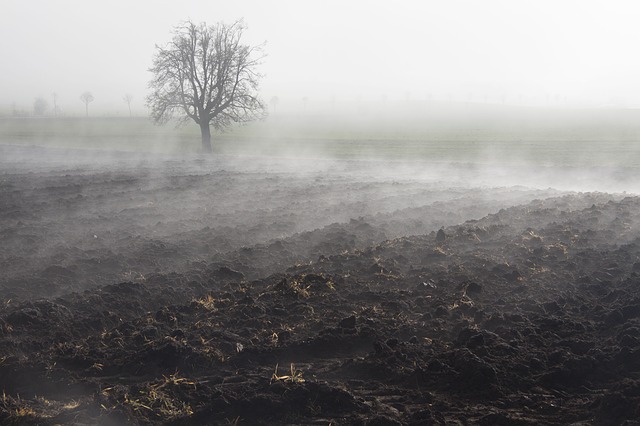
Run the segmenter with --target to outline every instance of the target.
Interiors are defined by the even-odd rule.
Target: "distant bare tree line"
[[[11,115],[19,117],[22,116],[30,116],[39,117],[52,116],[57,117],[63,115],[59,101],[60,97],[56,91],[51,94],[51,103],[43,96],[38,96],[34,99],[30,110],[19,107],[17,103],[13,102],[10,109]],[[79,99],[85,106],[85,117],[90,116],[89,105],[96,99],[91,91],[86,91],[80,94]],[[133,117],[132,105],[134,98],[133,94],[127,93],[122,98],[127,107],[129,117]],[[2,115],[1,110],[0,115]]]
[[[457,103],[503,105],[525,105],[530,104],[557,107],[571,106],[573,99],[557,93],[534,96],[518,93],[481,93],[470,91],[462,94],[426,92],[423,96],[416,96],[408,92],[395,97],[382,93],[376,96],[369,94],[365,95],[317,97],[288,95],[279,96],[275,95],[269,99],[270,113],[277,115],[293,113],[313,113],[320,110],[334,111],[338,109],[367,107],[373,109],[378,108],[395,108],[405,103],[417,108],[424,105],[444,103]],[[19,104],[14,102],[0,108],[0,115],[11,115],[19,117],[33,116],[37,117],[75,115],[64,108],[65,104],[60,102],[62,98],[56,91],[49,96],[36,96],[30,105]],[[125,93],[120,99],[127,109],[118,111],[114,109],[105,114],[111,115],[120,114],[132,117],[137,114],[135,109],[136,99],[131,93]],[[91,114],[92,104],[87,106],[84,100],[80,99],[85,107],[84,115]],[[95,97],[94,102],[101,99]]]

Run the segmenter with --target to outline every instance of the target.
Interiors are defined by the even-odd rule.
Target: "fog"
[[[127,92],[133,95],[132,109],[138,114],[146,114],[144,103],[154,46],[168,42],[172,28],[184,20],[228,23],[243,18],[248,27],[244,40],[253,45],[266,42],[261,93],[266,101],[277,95],[283,109],[303,109],[302,98],[318,108],[358,101],[397,100],[435,100],[525,105],[599,107],[610,105],[627,107],[640,106],[640,61],[634,53],[640,41],[640,31],[635,21],[633,1],[535,1],[516,2],[491,0],[480,2],[465,0],[438,2],[305,1],[173,2],[139,1],[85,2],[77,0],[34,1],[4,0],[0,20],[0,76],[0,112],[31,111],[34,98],[41,96],[53,104],[53,92],[61,114],[78,115],[84,112],[78,95],[87,90],[95,95],[90,112],[111,115],[128,115],[127,107],[122,98]]]
[[[640,61],[636,52],[640,39],[635,2],[470,0],[430,1],[158,1],[2,0],[0,15],[0,386],[3,390],[0,417],[10,423],[111,424],[203,423],[260,424],[356,422],[541,423],[555,416],[571,424],[604,419],[622,424],[638,415],[637,353],[640,342],[638,293],[640,262]],[[265,43],[260,94],[268,109],[267,117],[213,133],[213,147],[207,146],[207,131],[194,123],[153,125],[145,101],[155,47],[170,40],[172,29],[185,20],[232,23],[239,18],[248,25],[243,41],[253,46]],[[241,106],[255,107],[251,90],[241,87]],[[86,110],[79,96],[86,91],[94,98]],[[151,108],[157,119],[165,104]]]
[[[31,2],[5,1],[0,21],[1,55],[0,116],[21,118],[0,121],[5,171],[20,165],[35,170],[74,168],[90,170],[115,164],[128,169],[152,161],[154,171],[173,158],[195,166],[218,160],[201,159],[195,126],[152,128],[144,102],[155,46],[167,43],[175,26],[186,20],[229,23],[241,18],[248,26],[243,40],[252,45],[265,44],[260,94],[270,108],[267,119],[214,136],[217,157],[257,172],[283,171],[329,173],[339,170],[366,174],[368,180],[403,180],[465,188],[495,188],[517,186],[534,190],[639,192],[634,176],[640,164],[638,150],[640,91],[640,61],[633,53],[640,40],[640,31],[634,21],[630,2],[523,2],[495,1],[405,2],[393,5],[387,2],[288,1],[264,2],[130,2],[90,3],[70,0]],[[54,93],[58,120],[32,120],[33,100],[39,96],[49,101],[45,119],[53,116]],[[90,120],[84,120],[84,107],[78,96],[88,89],[96,98],[89,106]],[[129,115],[123,95],[131,93],[134,121],[116,121]],[[43,151],[23,150],[22,145],[47,146]]]

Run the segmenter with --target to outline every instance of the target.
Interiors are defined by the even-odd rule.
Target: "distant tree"
[[[88,116],[88,104],[94,100],[94,98],[91,92],[87,91],[83,93],[82,93],[80,97],[80,99],[85,105],[86,113],[87,118]]]
[[[180,124],[192,120],[200,126],[203,150],[208,152],[212,151],[210,125],[217,130],[223,130],[233,123],[246,122],[264,117],[266,113],[264,103],[256,96],[261,75],[256,71],[262,57],[262,46],[251,46],[240,43],[245,27],[241,20],[229,25],[219,23],[215,25],[198,24],[188,21],[174,29],[172,41],[165,47],[156,46],[157,50],[150,70],[153,74],[153,78],[149,85],[152,91],[147,100],[153,120],[159,124],[165,123],[177,114]]]
[[[129,94],[125,94],[123,98],[124,102],[128,105],[129,113],[130,118],[132,116],[131,107],[131,103],[133,99],[133,95]]]
[[[48,108],[48,102],[42,97],[37,97],[34,101],[33,109],[34,111],[34,115],[39,116],[43,116]]]
[[[54,116],[58,117],[57,116],[58,112],[58,107],[57,103],[58,95],[55,91],[52,95],[53,99],[53,108]]]

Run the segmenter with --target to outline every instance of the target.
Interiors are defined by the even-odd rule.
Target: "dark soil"
[[[385,178],[351,163],[294,173],[280,165],[176,161],[137,163],[122,161],[117,168],[105,164],[41,165],[17,161],[1,165],[0,188],[0,424],[83,425],[171,424],[446,425],[635,425],[640,414],[640,198],[599,193],[562,193],[516,188],[479,188],[445,185],[443,181]]]

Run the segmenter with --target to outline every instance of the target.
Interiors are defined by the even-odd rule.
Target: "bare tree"
[[[234,123],[246,122],[264,117],[266,113],[263,101],[257,97],[258,84],[261,76],[256,70],[262,58],[262,46],[250,46],[241,44],[241,38],[245,27],[241,20],[229,25],[222,23],[210,26],[205,23],[197,25],[189,21],[174,29],[173,40],[165,47],[156,46],[157,51],[150,70],[153,74],[153,78],[149,85],[153,92],[147,97],[153,121],[160,124],[165,123],[176,115],[182,123],[192,120],[200,126],[203,150],[210,153],[212,149],[211,142],[210,124],[217,130],[222,130]]]
[[[34,111],[34,115],[39,116],[43,116],[48,108],[48,102],[42,97],[37,97],[34,101],[33,109]]]
[[[80,97],[80,99],[85,105],[86,113],[87,118],[88,116],[88,104],[94,100],[94,98],[91,92],[87,91],[83,93],[82,93]]]
[[[57,103],[58,95],[55,91],[52,95],[53,99],[53,108],[54,116],[58,117],[57,116],[58,112],[58,108]]]
[[[123,98],[124,102],[128,105],[129,113],[130,118],[132,116],[131,107],[131,103],[133,99],[133,95],[129,94],[125,94]]]

